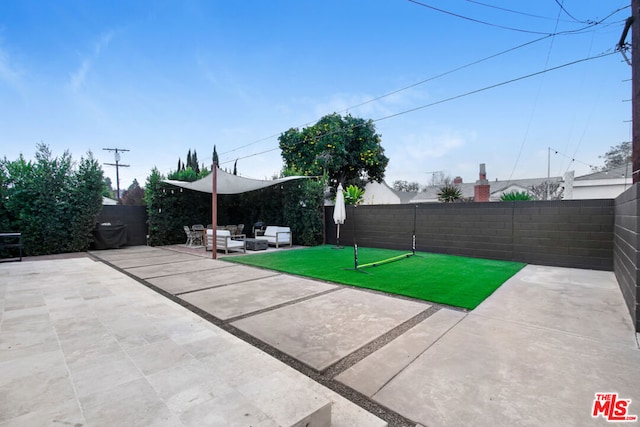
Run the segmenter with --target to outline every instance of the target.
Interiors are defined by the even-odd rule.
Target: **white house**
[[[611,199],[615,198],[631,186],[632,182],[631,165],[627,165],[605,171],[593,173],[578,177],[573,178],[572,173],[565,175],[564,186],[565,184],[565,199]]]
[[[408,203],[419,193],[415,192],[408,192],[395,190],[386,184],[383,180],[382,183],[372,182],[367,183],[364,189],[365,191],[362,204],[367,205],[396,204],[401,204]]]
[[[563,178],[558,176],[547,178],[516,179],[505,181],[483,179],[484,186],[489,185],[489,201],[500,201],[502,194],[513,192],[529,192],[531,187],[539,185],[549,181],[560,184],[564,188],[563,199],[567,200],[578,199],[614,199],[632,185],[630,165],[573,178],[573,171],[567,172]],[[440,186],[429,186],[420,192],[406,192],[394,190],[383,181],[382,183],[368,183],[365,187],[364,204],[376,204],[435,203],[439,202],[437,194]],[[461,178],[456,178],[454,182],[460,190],[462,199],[473,201],[475,195],[476,187],[480,180],[475,183],[463,183]]]

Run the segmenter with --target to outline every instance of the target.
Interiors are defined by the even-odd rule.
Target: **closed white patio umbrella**
[[[340,232],[340,225],[345,223],[346,217],[346,212],[344,199],[343,188],[341,182],[338,186],[337,191],[335,205],[333,216],[334,222],[337,226],[337,241],[336,248],[342,248],[339,244]]]

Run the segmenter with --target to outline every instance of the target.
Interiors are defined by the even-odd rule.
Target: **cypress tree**
[[[219,160],[218,155],[216,150],[216,146],[214,143],[213,153],[212,158],[214,164],[219,165]]]
[[[193,169],[196,173],[197,176],[200,172],[199,162],[198,162],[196,150],[194,148],[192,156],[192,167]]]

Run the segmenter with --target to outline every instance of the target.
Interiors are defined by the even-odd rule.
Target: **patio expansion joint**
[[[233,317],[225,320],[225,323],[230,323],[241,320],[245,318],[251,317],[268,312],[273,311],[280,308],[292,305],[318,297],[341,290],[340,286],[335,288],[331,289],[309,295],[285,302],[248,313]]]
[[[192,312],[205,320],[282,362],[316,382],[337,393],[348,400],[387,422],[389,427],[415,427],[416,423],[409,419],[353,389],[314,369],[259,339],[233,326],[228,322],[239,320],[240,317],[225,320],[220,319],[192,304],[128,272],[100,259],[99,261],[103,262],[118,271]],[[394,331],[412,322],[418,322],[425,318],[439,310],[440,306],[433,304],[430,308],[393,329]],[[337,286],[336,289],[332,289],[306,297],[302,299],[310,299],[328,293],[342,290],[345,286]],[[257,311],[249,315],[257,315]],[[294,302],[301,302],[300,298]],[[377,339],[371,343],[378,343]],[[390,332],[382,336],[388,336]]]
[[[128,268],[135,268],[151,266],[169,265],[174,264],[179,264],[196,260],[204,259],[204,258],[189,254],[179,254],[181,255],[185,255],[193,257],[193,259],[188,259],[172,261],[154,262],[149,263],[145,263],[141,265],[132,266],[130,267],[125,267]],[[138,258],[141,259],[146,259],[161,258],[159,257],[153,257],[149,258]]]
[[[372,394],[371,397],[373,399],[377,393],[385,387],[391,382],[416,360],[419,358],[437,343],[469,315],[467,314],[452,325],[448,328],[436,339],[428,346],[414,358],[402,369],[393,375]]]
[[[217,324],[220,328],[255,347],[306,376],[312,380],[337,393],[348,400],[388,423],[388,427],[417,427],[416,422],[409,419],[363,394],[341,383],[326,375],[324,371],[320,372],[265,342],[244,331],[239,329],[227,322],[223,322],[216,318],[213,318],[222,323]],[[194,312],[206,319],[213,316],[196,307]]]
[[[241,284],[249,282],[255,281],[255,279],[248,279],[246,280],[242,280],[230,283],[227,283],[219,285],[215,285],[197,289],[181,292],[175,294],[173,295],[179,296],[211,289],[218,288]],[[261,277],[261,279],[274,277],[282,275],[282,273],[274,273],[276,274]],[[218,268],[215,270],[222,269],[232,267],[233,265],[229,266]]]
[[[163,274],[156,276],[147,277],[144,279],[152,279],[164,277],[177,276],[184,274],[185,273],[174,273],[170,274]],[[202,272],[212,270],[218,270],[226,268],[229,268],[226,266],[222,267],[209,268],[197,269],[190,271],[190,273],[195,272]],[[178,264],[176,263],[167,263],[170,264]],[[184,262],[191,262],[189,261],[181,261]],[[138,267],[130,267],[133,268],[140,268]],[[132,275],[132,277],[138,277],[133,275]]]
[[[322,374],[332,379],[347,369],[353,366],[365,358],[383,347],[429,317],[439,311],[441,307],[433,305],[411,318],[402,323],[355,351],[346,356],[323,370]]]

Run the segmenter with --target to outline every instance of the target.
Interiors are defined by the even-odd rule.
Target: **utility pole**
[[[105,165],[116,166],[116,174],[117,196],[118,204],[121,204],[120,190],[119,179],[119,167],[129,167],[129,165],[120,164],[120,152],[126,152],[131,151],[127,149],[115,148],[103,148],[103,150],[108,151],[113,151],[115,158],[115,163],[104,163]]]
[[[632,181],[634,184],[640,182],[640,0],[631,0],[631,17],[627,18],[623,31],[617,46],[617,50],[620,51],[625,60],[632,67],[632,94],[631,98],[632,108],[632,151],[631,155],[632,167]],[[632,32],[632,41],[630,46],[626,41],[629,30]],[[631,47],[632,55],[630,62],[625,52]]]
[[[631,0],[632,17],[631,15],[632,22],[631,26],[632,32],[632,127],[632,182],[636,183],[640,182],[640,0]]]
[[[444,172],[441,170],[439,171],[428,171],[424,173],[428,174],[432,174],[431,186],[436,186],[436,174],[440,175]]]
[[[548,164],[547,173],[546,192],[546,200],[550,200],[550,165],[551,149],[552,148],[548,147]]]

